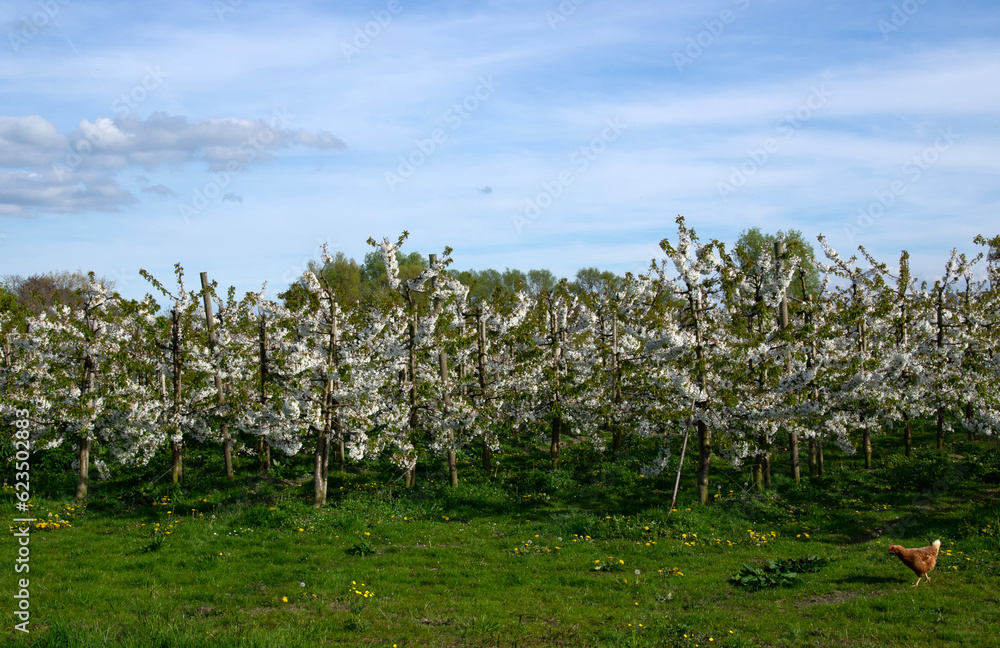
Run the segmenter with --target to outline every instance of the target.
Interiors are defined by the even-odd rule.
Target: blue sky
[[[135,3],[74,0],[7,0],[0,13],[0,275],[83,269],[112,278],[124,294],[137,297],[152,289],[137,273],[142,267],[168,283],[178,261],[194,283],[200,270],[243,293],[268,280],[272,297],[300,274],[323,242],[360,260],[369,249],[365,240],[411,232],[405,251],[438,252],[451,245],[456,268],[547,268],[564,277],[585,266],[640,273],[659,252],[659,239],[676,236],[675,215],[682,214],[701,237],[733,242],[744,228],[799,229],[811,240],[822,233],[842,255],[861,245],[891,266],[907,248],[917,275],[931,279],[941,271],[952,248],[974,253],[973,236],[1000,234],[1000,6],[987,1],[817,2],[722,0],[715,2],[615,2],[595,0],[311,3],[222,0]]]

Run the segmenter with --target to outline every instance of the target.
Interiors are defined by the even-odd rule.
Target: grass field
[[[212,476],[222,472],[208,449],[189,449],[188,482],[179,488],[155,479],[159,469],[94,483],[86,508],[71,506],[72,476],[53,472],[33,500],[37,523],[30,540],[30,634],[15,631],[14,598],[0,637],[4,644],[41,647],[350,646],[929,646],[996,645],[1000,616],[1000,449],[995,443],[960,442],[956,434],[944,455],[918,447],[910,460],[894,454],[898,440],[877,436],[877,470],[864,471],[858,458],[829,453],[825,478],[792,484],[780,456],[774,459],[774,489],[759,495],[745,490],[746,472],[714,463],[711,506],[693,505],[693,469],[687,469],[676,512],[667,517],[673,475],[639,478],[637,469],[651,449],[636,445],[612,463],[581,444],[566,450],[563,470],[549,470],[546,455],[530,448],[507,451],[490,480],[471,461],[461,467],[462,485],[449,489],[442,461],[422,465],[417,487],[407,492],[391,470],[332,472],[329,507],[311,508],[312,484],[291,478],[308,470],[302,465],[281,466],[270,481],[250,476],[251,463],[233,485]],[[794,575],[789,584],[751,592],[729,581],[745,565],[759,570],[771,561],[812,555],[830,561],[818,571]],[[922,547],[940,537],[943,549],[931,583],[912,588],[915,578],[887,548],[890,543]],[[14,594],[16,538],[6,541],[6,592]],[[9,486],[5,510],[15,518]]]

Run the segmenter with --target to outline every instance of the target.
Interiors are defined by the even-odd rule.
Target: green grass
[[[470,456],[460,470],[466,481],[449,489],[439,461],[422,464],[417,488],[404,491],[389,468],[331,474],[329,507],[311,508],[312,483],[244,477],[232,485],[212,477],[213,458],[190,459],[189,481],[180,488],[149,479],[163,468],[96,483],[86,509],[73,510],[68,498],[33,499],[35,517],[69,519],[71,527],[49,525],[31,535],[31,634],[14,632],[12,614],[0,632],[0,643],[35,647],[368,646],[906,646],[990,645],[1000,624],[1000,483],[1000,451],[995,444],[955,442],[944,455],[920,449],[910,460],[893,454],[895,440],[879,437],[880,469],[863,471],[857,458],[830,453],[826,478],[791,484],[779,456],[774,458],[774,489],[761,495],[745,492],[746,471],[714,464],[712,489],[719,494],[707,508],[694,505],[693,470],[688,470],[676,512],[667,517],[672,477],[638,478],[643,449],[637,444],[614,464],[584,446],[568,448],[561,471],[548,470],[544,453],[527,448],[508,451],[493,482],[487,482]],[[830,561],[819,572],[797,574],[792,585],[749,592],[729,582],[744,564],[754,567],[811,554]],[[940,537],[943,550],[930,584],[912,588],[915,577],[888,550],[889,543],[920,546]],[[14,587],[14,538],[8,539],[8,592]],[[282,466],[279,477],[306,473],[304,466]],[[8,489],[6,510],[14,516]]]

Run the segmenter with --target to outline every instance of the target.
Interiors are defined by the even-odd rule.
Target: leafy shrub
[[[749,566],[744,563],[740,571],[729,580],[734,584],[750,591],[757,591],[761,589],[789,585],[794,583],[798,573],[817,572],[827,564],[828,560],[811,555],[796,559],[787,559],[779,561],[769,561],[764,567],[757,569]]]
[[[361,557],[376,553],[376,549],[370,541],[366,539],[362,539],[357,543],[346,549],[345,552],[350,555]]]
[[[163,534],[156,534],[151,539],[142,549],[142,553],[151,553],[159,550],[166,544],[166,536]]]

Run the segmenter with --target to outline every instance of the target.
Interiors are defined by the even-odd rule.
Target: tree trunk
[[[759,450],[755,455],[752,476],[753,489],[759,493],[763,491],[763,454]]]
[[[87,496],[89,480],[89,471],[91,440],[88,436],[81,436],[78,440],[78,450],[79,472],[75,500],[75,505],[82,505]]]
[[[329,323],[327,357],[326,361],[327,377],[324,387],[323,404],[323,430],[317,445],[317,454],[315,470],[317,477],[314,505],[317,509],[325,506],[328,486],[330,447],[331,439],[337,440],[342,455],[343,430],[340,418],[339,403],[335,394],[340,387],[338,370],[340,361],[338,307],[332,292],[328,291],[328,311]]]
[[[409,415],[409,426],[411,436],[415,436],[417,429],[417,399],[416,384],[417,380],[416,361],[416,348],[415,348],[417,328],[416,316],[412,314],[409,331],[409,362],[408,367],[411,384],[409,395],[410,412]],[[416,464],[414,463],[413,467],[407,469],[404,475],[404,487],[411,488],[415,486],[416,472]]]
[[[267,399],[266,386],[268,371],[267,360],[267,348],[266,317],[263,313],[260,318],[259,329],[260,382],[260,401],[263,406],[266,406]],[[267,440],[262,435],[259,439],[258,454],[258,470],[261,477],[266,476],[269,472],[271,464],[270,451],[270,446]]]
[[[697,374],[696,383],[700,388],[702,392],[707,394],[707,373],[706,360],[704,354],[704,340],[701,325],[702,295],[699,288],[688,286],[688,304],[695,326],[695,351]],[[697,420],[699,458],[697,480],[700,506],[708,505],[708,498],[709,477],[711,462],[711,431],[703,420]],[[707,408],[708,401],[692,403],[692,415],[699,409]]]
[[[821,436],[817,440],[818,477],[823,478],[825,473],[824,468],[824,462],[823,441]]]
[[[79,470],[75,501],[79,505],[86,499],[89,485],[89,475],[90,451],[92,443],[88,431],[78,438],[78,454]],[[85,394],[91,394],[87,397],[89,410],[93,411],[93,392],[95,388],[97,365],[93,357],[88,353],[84,359],[84,378],[81,391]]]
[[[760,464],[761,478],[763,482],[763,487],[766,491],[771,488],[771,442],[767,440],[767,435],[761,434],[758,442],[760,446]]]
[[[936,449],[943,452],[945,434],[944,425],[945,411],[943,406],[939,406],[937,409],[936,426]]]
[[[325,506],[327,494],[327,471],[331,424],[331,413],[330,405],[332,398],[332,382],[328,380],[324,386],[323,403],[323,428],[316,430],[317,434],[314,456],[314,507],[318,509]]]
[[[789,444],[790,448],[789,452],[790,456],[790,465],[793,481],[799,484],[800,480],[800,467],[799,462],[798,439],[796,431],[789,431]]]
[[[271,463],[270,450],[270,444],[262,437],[260,437],[258,447],[258,465],[259,475],[262,477],[266,476],[269,472]]]
[[[904,413],[903,416],[905,422],[904,435],[904,451],[906,457],[910,457],[912,448],[912,423],[909,416]]]
[[[327,492],[327,482],[326,482],[331,423],[330,403],[332,398],[332,385],[329,380],[325,383],[323,398],[323,428],[317,430],[316,446],[314,452],[314,508],[320,508],[325,507]]]
[[[708,492],[710,467],[711,463],[711,430],[702,420],[697,421],[699,452],[699,465],[697,478],[699,502],[700,505],[707,505],[709,498]]]
[[[564,330],[558,330],[554,313],[550,309],[550,327],[553,343],[553,379],[555,395],[555,407],[557,411],[560,405],[560,362]],[[553,468],[560,468],[560,459],[562,424],[561,414],[557,414],[553,419],[551,427],[551,439],[550,452]]]
[[[450,395],[448,391],[448,362],[446,352],[442,349],[439,354],[439,365],[440,377],[442,384],[442,404],[443,414],[446,418],[450,409]],[[447,456],[450,486],[454,487],[458,485],[457,458],[457,454],[454,445],[455,441],[454,436],[454,428],[448,427],[448,440],[449,446]]]
[[[182,405],[182,389],[181,378],[182,364],[180,348],[180,313],[176,310],[172,310],[172,352],[173,374],[173,413],[179,413]],[[171,442],[172,483],[179,484],[183,479],[183,447],[182,440]],[[183,434],[178,428],[176,432],[179,437]]]
[[[620,351],[619,352],[618,318],[616,309],[612,315],[612,349],[611,366],[613,383],[612,386],[612,398],[616,408],[621,402]],[[612,433],[612,452],[616,455],[620,452],[623,446],[625,430],[623,426],[613,422],[609,419],[608,423]]]
[[[944,288],[943,286],[938,290],[937,301],[937,345],[938,349],[943,349],[944,343],[944,322],[943,315],[944,307],[943,294]],[[936,434],[936,446],[938,451],[943,451],[944,445],[944,409],[943,405],[939,405],[937,409]]]
[[[203,293],[203,300],[209,339],[208,338],[210,352],[214,352],[217,342],[217,337],[208,280],[207,272],[201,272],[200,276]],[[228,424],[224,421],[221,425],[221,431],[226,477],[229,481],[234,481],[234,475],[232,459],[232,441],[228,429]],[[217,405],[221,411],[225,401],[223,382],[221,377],[217,372],[214,378],[217,394]]]
[[[789,431],[789,459],[792,478],[794,482],[799,483],[800,479],[799,454],[797,431]],[[778,308],[779,327],[783,331],[789,327],[789,316],[787,295],[783,295]],[[783,270],[783,258],[785,251],[785,245],[783,239],[774,242],[775,256],[779,273]],[[788,374],[791,370],[791,364],[792,360],[790,350],[786,347],[784,373]]]
[[[320,509],[325,506],[326,500],[327,488],[324,473],[324,466],[328,440],[327,435],[321,430],[317,430],[317,437],[314,455],[314,508]]]
[[[552,421],[551,428],[551,439],[550,452],[553,468],[560,468],[560,455],[561,433],[562,421],[561,416],[555,416]]]
[[[480,407],[485,407],[487,402],[486,357],[486,325],[482,315],[482,309],[478,307],[476,311],[477,329],[477,357],[479,392],[476,404]],[[484,431],[482,443],[482,466],[487,480],[492,475],[493,467],[492,451],[488,441],[488,432]]]
[[[183,479],[183,445],[179,442],[172,442],[171,447],[171,454],[172,468],[171,472],[172,476],[172,483],[177,484],[181,483]]]
[[[342,435],[337,439],[336,448],[336,458],[341,472],[345,471],[346,458],[345,443]]]
[[[412,376],[415,365],[415,353],[412,345],[414,340],[415,325],[411,321],[410,334],[410,339],[411,343],[409,361],[407,367],[399,372],[402,385]],[[409,394],[410,408],[410,415],[408,423],[411,433],[415,433],[416,426],[415,395],[415,391],[412,384]],[[416,465],[411,468],[407,468],[403,474],[403,486],[408,489],[415,485],[416,471]]]
[[[221,432],[223,440],[223,447],[225,471],[227,480],[234,481],[234,477],[235,479],[232,457],[232,441],[228,429],[228,423],[223,423],[221,426]]]
[[[492,473],[492,451],[488,443],[487,439],[484,438],[482,442],[482,465],[485,476],[488,481]]]
[[[449,482],[450,486],[454,487],[458,485],[457,456],[455,449],[449,449],[448,454]]]
[[[329,435],[324,444],[322,456],[322,476],[324,493],[323,491],[323,500],[325,505],[326,493],[328,486],[329,465],[330,443]]]
[[[863,439],[864,465],[865,469],[872,469],[872,446],[870,426],[866,423],[863,428]]]
[[[808,464],[811,477],[815,477],[818,475],[817,452],[817,446],[815,438],[810,438],[808,442]]]
[[[325,507],[327,494],[327,471],[330,436],[329,432],[330,422],[329,402],[331,397],[331,387],[328,381],[324,391],[324,406],[323,429],[316,429],[317,435],[316,444],[314,452],[314,508],[319,509]]]

